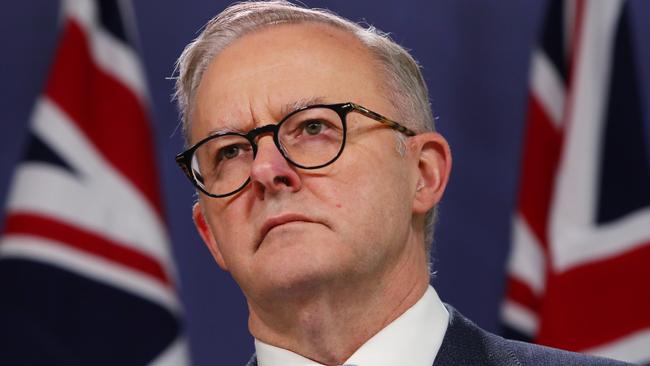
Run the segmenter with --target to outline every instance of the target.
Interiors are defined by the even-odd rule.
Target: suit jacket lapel
[[[259,365],[257,363],[256,354],[253,354],[251,358],[246,365],[247,366],[255,366]]]
[[[491,357],[489,350],[491,342],[489,333],[485,332],[462,315],[451,306],[446,305],[450,315],[449,324],[442,343],[434,362],[433,366],[463,365],[468,366],[489,365]]]

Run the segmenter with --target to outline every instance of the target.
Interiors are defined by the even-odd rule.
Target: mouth
[[[276,216],[270,218],[265,221],[260,231],[260,244],[269,232],[276,227],[290,223],[297,222],[301,222],[314,223],[315,221],[303,215],[299,214],[291,213],[283,214]]]

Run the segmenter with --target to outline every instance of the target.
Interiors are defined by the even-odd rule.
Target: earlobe
[[[192,214],[194,223],[196,228],[204,243],[208,248],[218,264],[223,270],[228,271],[228,268],[224,260],[215,238],[211,230],[206,221],[199,202],[194,204]]]
[[[450,175],[452,158],[449,145],[442,135],[431,132],[418,135],[413,138],[417,139],[418,169],[418,175],[415,190],[413,210],[417,213],[423,214],[435,206],[441,199],[445,190]]]

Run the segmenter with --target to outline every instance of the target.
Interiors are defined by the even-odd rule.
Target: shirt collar
[[[345,363],[345,365],[371,366],[383,366],[400,364],[416,366],[428,366],[432,365],[442,342],[448,324],[449,314],[433,288],[429,286],[422,297],[409,309],[363,344]],[[288,350],[273,346],[256,339],[255,346],[259,366],[324,366]]]

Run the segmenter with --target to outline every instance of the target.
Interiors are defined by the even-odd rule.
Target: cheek
[[[244,212],[240,206],[236,204],[232,204],[226,207],[215,208],[212,215],[210,224],[212,229],[213,234],[225,260],[228,264],[244,253],[245,249],[249,247],[248,242],[252,240],[252,230]]]
[[[392,160],[386,159],[388,163],[375,164],[374,162],[358,166],[355,177],[351,180],[352,186],[345,202],[353,212],[363,217],[357,218],[368,227],[365,228],[370,231],[383,231],[383,229],[395,230],[396,225],[403,225],[405,220],[409,220],[411,213],[407,187],[408,183],[407,172],[404,168],[406,161],[396,160],[391,164]]]
[[[333,210],[338,211],[351,212],[373,216],[377,213],[379,207],[384,207],[383,212],[387,205],[394,205],[395,200],[405,203],[404,197],[406,182],[403,178],[405,175],[404,162],[401,157],[394,161],[387,159],[378,159],[377,152],[365,151],[361,149],[355,149],[358,151],[348,151],[327,171],[321,177],[310,177],[304,180],[305,186],[320,198],[321,202],[327,202]]]
[[[402,190],[391,177],[382,177],[378,172],[359,165],[351,170],[355,174],[345,175],[334,175],[322,180],[322,184],[309,188],[319,196],[320,201],[326,203],[329,208],[328,215],[333,214],[332,219],[342,225],[353,228],[358,231],[371,232],[373,227],[381,226],[386,221],[397,215],[397,210],[405,210],[406,202]]]

